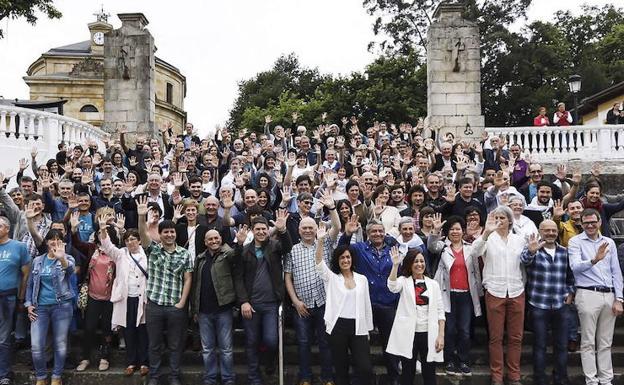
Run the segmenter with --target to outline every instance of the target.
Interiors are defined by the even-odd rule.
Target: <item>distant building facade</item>
[[[106,21],[107,18],[100,15],[98,21],[88,24],[91,39],[51,49],[43,54],[29,66],[24,80],[29,87],[31,101],[49,102],[51,101],[66,100],[63,106],[63,115],[87,122],[101,128],[104,123],[104,34],[112,30],[113,26]],[[184,101],[187,86],[186,78],[178,68],[155,56],[155,123],[158,128],[169,121],[174,125],[174,132],[181,133],[186,122],[187,114],[184,109]]]

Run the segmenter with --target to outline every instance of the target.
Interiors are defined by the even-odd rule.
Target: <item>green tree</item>
[[[54,7],[53,0],[0,0],[0,22],[6,18],[16,19],[17,18],[24,17],[27,22],[34,25],[38,19],[37,11],[41,12],[49,18],[60,18],[62,15],[60,11]],[[3,38],[3,31],[0,27],[0,38]]]

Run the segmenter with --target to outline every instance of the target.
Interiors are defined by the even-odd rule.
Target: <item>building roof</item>
[[[56,56],[79,55],[91,55],[91,44],[90,40],[80,42],[71,44],[59,47],[56,47],[51,49],[44,54],[48,55]]]
[[[613,85],[607,88],[602,90],[595,94],[587,97],[582,100],[578,107],[579,114],[583,115],[592,111],[596,109],[600,104],[604,102],[623,95],[624,93],[624,81]]]

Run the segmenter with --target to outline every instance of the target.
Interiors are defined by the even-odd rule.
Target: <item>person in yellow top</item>
[[[584,208],[579,200],[570,200],[567,204],[565,211],[561,202],[556,200],[553,207],[553,219],[557,224],[559,232],[559,243],[563,246],[567,248],[570,239],[584,231],[581,226],[581,214]],[[567,310],[568,336],[568,352],[576,352],[579,346],[578,329],[579,322],[576,308],[574,304],[564,304]],[[561,221],[565,213],[569,216],[567,221]]]
[[[554,202],[553,211],[553,220],[557,223],[559,232],[559,243],[566,248],[570,239],[583,231],[580,224],[581,220],[580,216],[583,209],[581,202],[577,200],[572,200],[567,203],[567,207],[564,209],[561,201]],[[568,221],[562,221],[563,214],[568,214]]]

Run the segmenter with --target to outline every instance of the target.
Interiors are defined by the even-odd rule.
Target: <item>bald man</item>
[[[286,290],[296,311],[293,318],[297,337],[299,361],[299,384],[308,384],[312,383],[310,344],[310,336],[316,333],[321,359],[321,380],[323,384],[333,383],[332,359],[325,329],[324,318],[326,294],[324,288],[324,284],[315,267],[316,236],[318,227],[314,219],[305,216],[299,223],[298,230],[301,242],[293,246],[291,252],[287,255],[284,267]],[[330,193],[324,193],[322,199],[323,204],[330,211],[331,225],[329,236],[323,240],[324,255],[330,255],[340,230],[340,222],[334,201]]]
[[[527,278],[527,289],[529,309],[532,315],[533,330],[535,335],[533,349],[534,385],[544,385],[552,381],[546,378],[545,370],[546,342],[548,338],[548,330],[552,329],[553,343],[553,384],[567,384],[567,361],[568,357],[567,346],[568,326],[564,304],[572,303],[575,291],[573,274],[569,266],[567,249],[557,243],[558,233],[558,225],[553,221],[548,219],[541,222],[539,229],[539,234],[531,234],[528,245],[521,255],[521,261],[526,266]]]
[[[233,246],[233,237],[231,233],[230,227],[225,224],[223,217],[218,214],[220,203],[218,199],[214,196],[208,196],[203,201],[203,205],[205,213],[204,215],[200,215],[198,221],[199,223],[208,227],[208,229],[213,229],[222,235],[222,243]]]
[[[232,308],[236,301],[236,297],[232,278],[235,253],[231,247],[223,243],[220,233],[213,229],[206,232],[204,238],[206,250],[196,257],[194,267],[194,277],[191,295],[191,311],[199,326],[204,366],[204,384],[213,384],[217,382],[217,362],[220,362],[221,384],[231,384],[235,382],[233,358],[232,337]],[[221,357],[217,358],[217,347]]]

